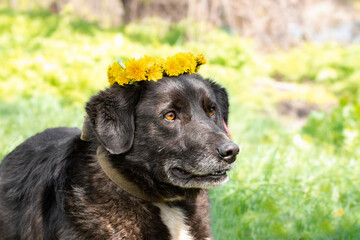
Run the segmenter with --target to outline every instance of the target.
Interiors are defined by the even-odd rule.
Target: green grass
[[[359,123],[358,117],[354,117],[345,108],[341,112],[343,118],[336,118],[336,112],[331,115],[321,114],[322,118],[309,120],[305,135],[303,129],[289,127],[288,122],[276,114],[276,101],[298,98],[303,101],[318,102],[319,88],[326,92],[320,100],[326,102],[337,98],[338,89],[352,89],[345,94],[355,93],[348,101],[356,99],[357,93],[354,88],[359,73],[353,65],[351,52],[358,47],[344,48],[331,46],[329,51],[346,57],[346,67],[340,68],[341,57],[329,62],[326,53],[322,54],[324,61],[312,63],[311,56],[300,55],[305,51],[298,50],[285,54],[264,57],[254,51],[251,42],[215,29],[209,29],[200,24],[193,24],[190,30],[188,21],[174,25],[155,20],[150,23],[132,24],[119,29],[102,30],[95,25],[81,22],[68,15],[55,16],[44,12],[18,13],[2,9],[0,18],[0,159],[28,137],[49,127],[64,126],[82,127],[85,101],[93,94],[106,86],[106,66],[118,57],[127,58],[143,54],[165,56],[183,50],[202,52],[210,61],[202,67],[201,74],[217,81],[229,90],[231,105],[229,126],[234,139],[242,148],[234,170],[230,174],[230,180],[226,185],[211,191],[213,232],[216,240],[252,239],[360,239],[360,174],[359,153],[354,146],[342,148],[324,138],[324,131],[330,136],[343,134],[344,129],[355,131]],[[297,97],[256,84],[265,81],[273,81],[272,75],[276,72],[282,76],[283,80],[305,84],[303,76],[310,76],[313,82],[306,94],[298,93]],[[331,80],[323,81],[315,76],[331,65],[343,79],[338,79],[334,85]],[[318,55],[329,48],[313,46],[309,54]],[[342,128],[328,127],[321,123],[332,124],[333,117]]]
[[[18,145],[31,136],[48,128],[61,126],[78,127],[82,126],[84,111],[82,108],[68,107],[64,107],[58,99],[50,96],[40,97],[24,98],[20,97],[14,102],[7,102],[0,99],[0,134],[1,138],[0,145],[1,152],[0,153],[0,159],[1,159]]]
[[[276,121],[257,115],[253,115],[245,109],[239,109],[235,112],[232,107],[231,128],[234,134],[234,140],[242,147],[242,151],[238,158],[236,166],[230,175],[231,179],[226,185],[211,191],[213,228],[217,239],[360,239],[360,208],[358,204],[360,200],[359,173],[360,169],[357,158],[348,153],[334,154],[321,147],[300,142],[298,130],[289,130]]]

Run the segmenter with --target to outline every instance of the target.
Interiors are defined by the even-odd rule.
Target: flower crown
[[[164,76],[178,76],[182,74],[192,74],[198,72],[200,66],[207,62],[202,54],[195,55],[190,52],[181,52],[176,54],[165,59],[158,57],[153,57],[145,56],[138,59],[132,58],[128,61],[124,65],[118,57],[118,61],[109,66],[107,70],[107,74],[108,80],[111,86],[115,83],[122,85],[144,80],[151,81],[149,80],[156,81],[160,79]]]

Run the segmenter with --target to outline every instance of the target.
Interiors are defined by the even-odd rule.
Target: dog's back
[[[54,237],[54,232],[64,227],[64,217],[62,205],[63,195],[58,192],[64,189],[65,179],[65,169],[68,155],[74,146],[74,141],[80,137],[80,130],[73,128],[56,128],[47,130],[30,138],[20,145],[3,159],[0,168],[0,239],[36,239],[43,234],[49,234],[48,239]],[[61,225],[56,225],[61,222]]]

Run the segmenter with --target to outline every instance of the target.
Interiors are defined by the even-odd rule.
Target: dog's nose
[[[231,142],[232,143],[225,143],[220,146],[217,150],[218,150],[218,153],[221,159],[225,160],[226,162],[230,164],[234,162],[236,160],[236,156],[239,152],[239,148],[235,143]]]

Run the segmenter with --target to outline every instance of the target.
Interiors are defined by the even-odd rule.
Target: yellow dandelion
[[[129,60],[129,61],[125,63],[126,68],[127,78],[131,79],[133,81],[137,81],[146,80],[145,71],[146,73],[146,64],[140,59],[141,60],[136,60],[133,58]]]
[[[148,80],[156,81],[162,78],[163,76],[163,71],[160,65],[157,64],[148,69],[146,75]]]
[[[203,55],[201,54],[197,54],[196,59],[196,61],[198,65],[202,65],[207,63],[207,61]]]
[[[197,64],[196,57],[190,52],[189,51],[186,55],[188,59],[188,65],[189,63],[188,69],[188,73],[190,74],[194,74],[196,71]]]
[[[156,64],[156,62],[155,58],[145,55],[145,56],[138,60],[143,64],[144,64],[147,69],[150,68]]]
[[[187,73],[189,70],[190,64],[188,56],[187,57],[186,53],[181,52],[177,54],[174,57],[179,64],[179,70],[180,74]]]
[[[195,72],[198,72],[200,68],[200,66],[207,63],[207,60],[200,54],[199,54],[196,59],[197,64],[196,67]]]
[[[110,67],[109,65],[107,73],[108,77],[108,80],[111,86],[116,82],[118,82],[120,85],[125,84],[129,81],[125,79],[124,78],[123,73],[124,75],[124,70],[118,62],[114,62]],[[126,79],[126,76],[125,77]],[[123,84],[120,84],[121,83]]]
[[[154,57],[145,56],[139,60],[144,64],[145,64],[146,68],[149,69],[156,65],[161,66],[159,67],[163,67],[165,62],[166,62],[163,58],[159,57]]]
[[[163,67],[165,60],[159,57],[155,57],[145,56],[138,61],[141,61],[146,67],[146,73],[145,73],[147,80],[157,81],[163,77]]]
[[[122,86],[122,85],[127,84],[131,81],[129,80],[131,79],[127,78],[127,73],[125,69],[122,68],[114,74],[115,80],[118,84]]]
[[[338,216],[342,217],[345,211],[342,209],[338,209],[337,212]]]
[[[158,66],[163,70],[165,66],[166,62],[167,61],[163,58],[159,57],[154,57],[154,61],[155,61],[157,66]]]
[[[177,76],[183,73],[182,71],[181,73],[181,66],[178,61],[178,60],[175,56],[173,57],[168,57],[166,62],[164,68],[165,71],[168,76]]]
[[[114,78],[112,69],[111,65],[109,65],[107,71],[107,75],[108,81],[110,84],[111,87],[115,82],[115,78]]]

